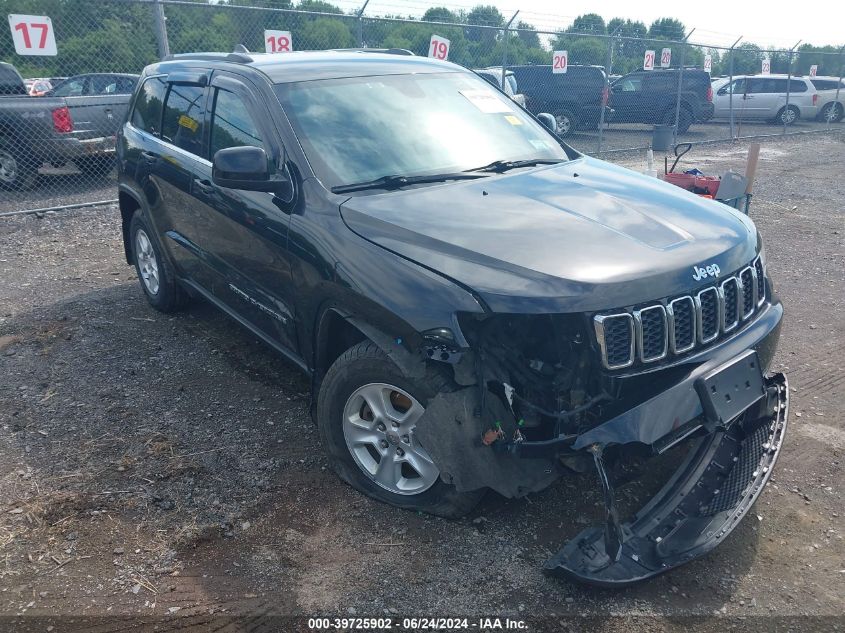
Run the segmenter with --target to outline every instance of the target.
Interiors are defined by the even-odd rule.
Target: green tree
[[[516,27],[518,30],[517,37],[526,49],[542,49],[540,38],[533,25],[522,21],[518,21]]]
[[[672,18],[661,18],[654,21],[649,28],[648,36],[653,39],[659,39],[679,41],[683,40],[686,36],[686,29],[683,23],[676,19]]]
[[[466,18],[468,25],[494,27],[500,27],[504,25],[504,18],[497,8],[492,5],[478,5],[468,13]],[[468,39],[474,42],[483,42],[489,46],[493,44],[497,38],[497,30],[488,28],[473,28],[469,27],[466,34]]]
[[[576,17],[572,25],[566,29],[567,32],[596,34],[603,35],[607,33],[607,28],[604,19],[599,15],[594,13],[590,13]]]
[[[445,7],[433,7],[426,10],[421,19],[425,22],[432,22],[455,23],[459,21],[458,15]]]

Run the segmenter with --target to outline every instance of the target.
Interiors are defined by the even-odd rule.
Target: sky
[[[476,4],[495,4],[508,20],[518,8],[521,12],[516,20],[523,20],[541,28],[558,30],[569,25],[576,16],[592,12],[598,13],[607,20],[613,17],[627,18],[641,21],[648,25],[659,17],[673,17],[679,19],[689,28],[697,28],[690,41],[718,45],[729,45],[741,35],[746,40],[762,45],[790,48],[800,40],[817,45],[833,44],[845,45],[845,4],[840,0],[826,0],[808,3],[805,10],[785,2],[752,2],[739,0],[714,0],[678,2],[633,2],[629,0],[566,0],[457,0],[453,2],[433,0],[371,0],[366,14],[399,14],[420,16],[428,6],[446,6],[453,9],[470,8]],[[344,5],[350,2],[359,6],[361,0],[338,3]]]

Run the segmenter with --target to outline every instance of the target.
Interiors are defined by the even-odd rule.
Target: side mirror
[[[720,96],[724,95],[728,93],[728,87],[726,86],[724,86],[717,91],[717,95],[721,95]]]
[[[216,152],[213,157],[212,180],[216,185],[223,187],[242,190],[271,192],[286,200],[292,198],[293,184],[286,169],[283,176],[271,174],[265,149],[251,146],[241,146],[222,149]]]
[[[546,113],[537,113],[537,118],[550,132],[555,133],[557,132],[557,124],[556,120],[552,114]]]

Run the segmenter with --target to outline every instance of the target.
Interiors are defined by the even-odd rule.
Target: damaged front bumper
[[[546,572],[597,585],[620,586],[641,581],[709,552],[734,529],[764,488],[779,452],[787,423],[788,389],[784,375],[763,376],[775,352],[783,311],[779,303],[770,305],[737,335],[690,358],[667,379],[665,369],[654,372],[653,390],[640,402],[579,433],[564,430],[547,439],[524,437],[506,398],[486,397],[486,403],[474,385],[439,395],[430,402],[416,429],[420,440],[441,469],[441,477],[460,491],[490,488],[507,497],[517,497],[544,489],[570,467],[581,471],[593,461],[605,496],[606,518],[604,525],[583,531],[545,564]],[[617,518],[612,480],[605,468],[604,459],[618,457],[621,446],[648,447],[652,454],[661,454],[682,442],[689,454],[659,493],[625,524]],[[632,376],[642,382],[643,373]]]
[[[728,425],[696,441],[684,462],[659,493],[644,506],[630,521],[620,525],[615,516],[611,487],[603,477],[609,517],[604,528],[592,527],[579,534],[545,564],[544,569],[551,574],[601,586],[623,586],[643,580],[678,566],[712,550],[735,528],[757,499],[771,475],[782,445],[788,414],[788,383],[783,373],[765,379],[765,396]],[[596,462],[600,475],[604,474],[599,453]]]

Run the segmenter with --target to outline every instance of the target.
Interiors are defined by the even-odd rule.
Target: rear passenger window
[[[796,93],[805,92],[807,91],[807,86],[805,82],[801,80],[790,80],[790,92]]]
[[[201,157],[202,153],[204,102],[205,89],[201,86],[172,84],[169,89],[164,110],[162,125],[162,139],[178,147]]]
[[[216,93],[212,122],[210,155],[212,158],[217,151],[230,147],[247,146],[264,147],[260,132],[246,108],[242,99],[233,93],[219,88]]]
[[[160,136],[160,127],[164,100],[167,86],[161,78],[155,77],[146,80],[138,94],[133,110],[131,121],[133,126],[156,136]]]

